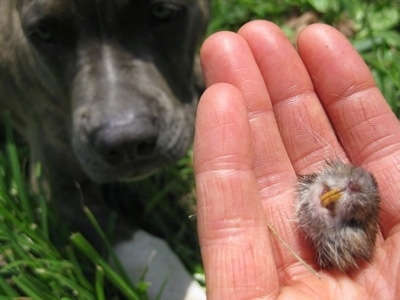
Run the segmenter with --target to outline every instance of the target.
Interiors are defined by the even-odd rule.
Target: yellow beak
[[[320,196],[320,198],[322,206],[326,207],[330,204],[340,199],[342,195],[342,193],[340,190],[336,189],[331,189]]]

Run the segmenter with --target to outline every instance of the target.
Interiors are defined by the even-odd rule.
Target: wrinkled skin
[[[208,299],[400,299],[400,277],[398,272],[400,263],[400,173],[398,168],[400,160],[400,124],[376,86],[371,73],[366,65],[344,36],[331,27],[320,24],[311,25],[299,34],[296,50],[278,27],[268,22],[256,21],[244,25],[237,34],[224,32],[209,37],[202,47],[201,59],[208,88],[200,100],[197,116],[194,154],[198,202],[197,215],[200,242],[206,277]],[[327,159],[336,158],[364,168],[375,176],[380,190],[379,230],[376,243],[376,251],[371,263],[363,262],[356,268],[344,273],[334,269],[321,270],[317,267],[313,247],[295,223],[295,191],[297,176],[319,172]],[[287,250],[268,228],[270,223],[292,249],[319,273],[320,278],[314,275]]]

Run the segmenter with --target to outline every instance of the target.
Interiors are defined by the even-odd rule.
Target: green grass
[[[129,286],[122,271],[114,270],[86,241],[79,233],[72,234],[58,218],[52,206],[41,193],[36,194],[31,191],[25,175],[26,164],[28,155],[26,149],[20,146],[16,147],[12,139],[8,139],[0,154],[0,299],[12,299],[22,295],[31,299],[136,299],[145,299],[145,282],[136,287]],[[305,13],[313,12],[319,22],[331,24],[347,32],[350,40],[369,65],[378,85],[396,114],[400,115],[400,1],[361,1],[281,0],[214,0],[212,4],[213,18],[209,28],[209,33],[222,29],[235,30],[250,19],[267,19],[279,24],[294,42],[298,27],[292,23]],[[135,199],[135,203],[124,202],[112,208],[118,211],[132,210],[131,218],[136,220],[137,225],[155,235],[165,238],[192,273],[202,272],[201,260],[197,243],[195,221],[187,217],[195,211],[195,199],[192,160],[192,153],[190,152],[179,163],[145,180],[128,185],[120,184],[105,187],[105,192],[112,198]]]
[[[112,268],[106,260],[92,247],[80,233],[71,233],[65,225],[60,222],[56,212],[41,193],[32,193],[23,174],[20,161],[25,160],[27,152],[23,148],[19,149],[15,146],[9,125],[7,125],[7,140],[3,151],[0,152],[0,297],[7,296],[11,298],[23,295],[32,299],[111,299],[120,296],[129,299],[145,299],[146,284],[142,283],[135,287],[130,286],[128,279],[121,268]],[[91,213],[87,210],[88,217],[104,237],[106,248],[110,248],[104,235],[99,228]],[[11,124],[8,119],[5,124]]]

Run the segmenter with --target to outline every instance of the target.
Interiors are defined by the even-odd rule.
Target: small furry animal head
[[[321,172],[300,177],[297,189],[298,197],[296,208],[296,218],[299,226],[314,245],[317,255],[318,264],[323,268],[332,266],[344,271],[349,268],[358,266],[357,260],[362,259],[370,261],[373,255],[378,227],[378,218],[380,197],[377,183],[373,175],[361,168],[338,161],[327,161]]]

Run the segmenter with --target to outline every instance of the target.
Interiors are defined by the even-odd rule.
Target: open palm
[[[400,299],[400,125],[379,91],[367,66],[345,38],[333,28],[320,24],[308,26],[299,36],[296,51],[280,29],[269,22],[255,21],[244,25],[238,33],[220,32],[207,39],[202,48],[201,57],[207,88],[200,101],[197,118],[194,153],[198,202],[197,206],[199,235],[206,276],[208,299],[265,299],[281,297],[288,299]],[[372,263],[361,262],[359,269],[343,273],[336,270],[320,270],[315,263],[314,251],[294,222],[295,187],[298,174],[308,174],[319,171],[326,158],[339,158],[369,170],[377,179],[381,192],[380,231],[377,240],[377,249]],[[271,224],[292,249],[319,273],[320,279],[312,273],[289,252],[270,231],[267,224]]]

